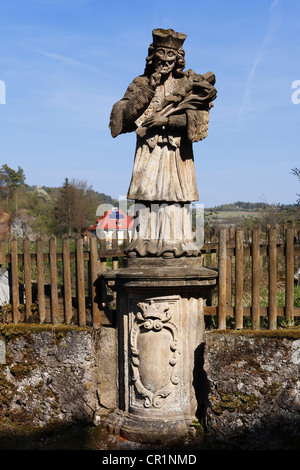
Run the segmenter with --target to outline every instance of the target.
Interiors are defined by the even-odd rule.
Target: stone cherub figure
[[[198,255],[199,251],[192,239],[191,223],[187,208],[190,203],[198,200],[198,193],[194,167],[192,144],[206,137],[208,131],[209,111],[216,96],[215,76],[211,73],[200,75],[191,70],[184,72],[185,62],[185,54],[182,48],[186,35],[173,30],[153,29],[153,42],[149,47],[144,74],[135,78],[128,88],[123,98],[114,105],[111,114],[109,126],[113,137],[123,133],[136,131],[137,137],[136,150],[132,177],[127,197],[133,200],[138,208],[138,215],[133,239],[127,250],[128,256],[154,256],[173,257]]]

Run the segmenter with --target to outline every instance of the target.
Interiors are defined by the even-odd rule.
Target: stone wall
[[[36,426],[43,426],[55,422],[71,423],[78,422],[96,422],[111,408],[116,406],[116,333],[114,328],[104,328],[97,330],[90,328],[76,328],[60,326],[26,325],[5,325],[0,328],[0,424],[10,423],[17,424],[30,424]]]
[[[204,413],[208,432],[211,440],[222,442],[234,449],[241,445],[252,449],[275,448],[294,448],[296,442],[300,443],[300,330],[288,330],[249,332],[207,332],[205,338],[204,363],[202,375],[202,383],[206,389],[207,400],[205,404],[206,409]]]
[[[254,449],[271,448],[288,448],[300,440],[300,331],[287,329],[273,332],[205,331],[205,341],[195,353],[194,386],[197,387],[198,410],[200,418],[205,425],[208,442],[225,449],[246,448]],[[30,424],[36,426],[44,426],[54,422],[72,423],[81,422],[98,424],[118,404],[116,329],[109,327],[98,329],[60,326],[26,325],[0,326],[0,424]]]

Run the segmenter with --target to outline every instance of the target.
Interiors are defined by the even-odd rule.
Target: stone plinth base
[[[204,329],[203,307],[216,283],[217,271],[201,266],[199,258],[170,260],[141,259],[129,260],[128,267],[102,274],[102,278],[117,292],[118,345],[119,353],[119,410],[111,418],[111,427],[126,438],[147,442],[156,441],[162,437],[166,441],[188,433],[197,411],[197,382],[196,369],[197,351],[203,341]]]
[[[166,419],[158,418],[145,419],[145,417],[136,416],[131,413],[126,413],[118,410],[109,415],[106,421],[108,429],[112,434],[119,435],[124,438],[136,442],[157,444],[181,442],[184,438],[195,435],[195,428],[191,424],[190,419],[185,420],[180,417],[175,418],[171,416],[166,417]]]

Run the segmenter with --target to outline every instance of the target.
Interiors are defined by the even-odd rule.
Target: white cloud
[[[93,71],[93,72],[102,73],[102,70],[99,68],[85,63],[66,56],[59,54],[42,50],[36,48],[35,51],[36,52],[45,56],[52,59],[57,60],[64,64],[68,66],[72,66],[79,67]]]
[[[268,47],[272,40],[280,24],[280,16],[278,8],[277,8],[281,0],[273,0],[269,12],[270,17],[268,26],[266,34],[257,51],[253,64],[249,73],[246,80],[243,99],[242,103],[239,110],[238,117],[238,124],[244,115],[248,113],[251,109],[252,102],[251,98],[251,94],[253,82],[256,70],[262,61],[267,51]]]

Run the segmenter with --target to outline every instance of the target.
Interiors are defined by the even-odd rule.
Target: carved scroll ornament
[[[132,379],[138,392],[144,399],[144,406],[147,408],[151,407],[160,408],[163,403],[163,399],[170,395],[174,388],[178,383],[179,379],[176,373],[176,366],[180,353],[178,349],[178,330],[175,324],[170,321],[171,317],[170,307],[168,303],[160,303],[156,304],[152,301],[151,303],[143,303],[141,302],[137,304],[141,311],[137,313],[135,321],[132,328],[130,336],[131,356]],[[149,331],[153,330],[158,334],[165,328],[170,334],[170,354],[169,361],[170,371],[164,371],[167,375],[167,384],[153,392],[145,387],[141,380],[139,367],[140,363],[140,353],[138,347],[138,340],[142,329]]]

